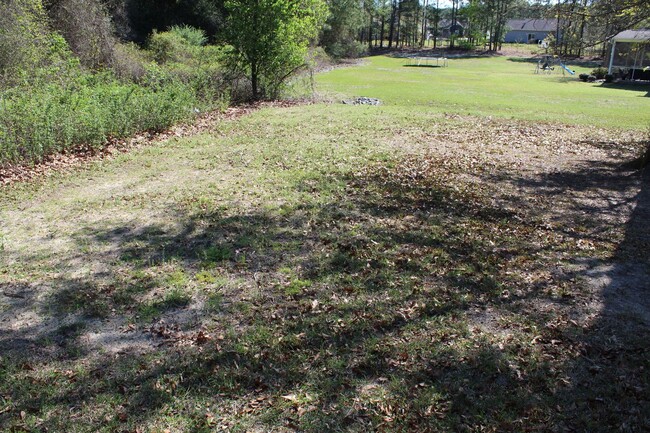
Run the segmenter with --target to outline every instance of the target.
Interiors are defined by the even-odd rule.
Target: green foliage
[[[204,31],[187,25],[183,25],[181,26],[172,26],[169,31],[171,33],[176,35],[186,42],[186,44],[197,47],[204,46],[207,42],[207,38]]]
[[[67,82],[44,82],[26,87],[19,87],[3,92],[0,108],[0,159],[1,163],[43,160],[44,156],[82,144],[97,148],[101,147],[109,137],[122,137],[144,130],[160,130],[172,124],[191,117],[197,103],[196,96],[190,87],[171,79],[162,86],[145,87],[134,84],[126,84],[117,80],[110,74],[95,75],[85,74]]]
[[[337,41],[332,43],[326,47],[326,52],[335,59],[348,58],[357,58],[363,56],[367,51],[367,46],[361,43],[354,40],[343,40],[341,41]]]
[[[113,34],[113,26],[103,4],[100,0],[59,0],[48,4],[48,11],[51,27],[63,36],[71,50],[85,67],[96,69],[106,68],[112,66],[114,59],[115,46],[117,42]]]
[[[66,0],[51,7],[50,20],[66,37],[48,30],[48,18],[40,0],[13,0],[0,6],[0,112],[0,164],[41,161],[47,155],[83,145],[98,149],[111,137],[124,137],[143,130],[159,130],[194,116],[196,109],[222,106],[227,91],[221,71],[222,49],[201,45],[206,41],[203,31],[185,26],[175,28],[168,32],[154,33],[150,39],[150,52],[144,52],[133,45],[115,43],[109,33],[110,26],[99,3],[86,4],[87,9],[72,17],[71,12],[84,6],[74,0]],[[95,72],[84,70],[83,66],[90,66]]]
[[[361,2],[350,0],[330,0],[328,3],[330,13],[325,24],[322,29],[321,34],[320,41],[328,54],[335,58],[351,57],[353,58],[362,55],[365,51],[365,46],[356,41],[356,36],[365,23],[363,10]]]
[[[463,39],[458,39],[456,42],[456,49],[468,51],[474,49],[475,44],[466,38],[461,38]]]
[[[319,29],[325,18],[327,9],[323,0],[306,0],[299,2],[287,0],[261,0],[254,2],[243,0],[228,0],[225,5],[229,13],[227,24],[227,38],[233,49],[229,54],[230,65],[234,71],[243,72],[250,78],[253,98],[277,97],[288,78],[306,65],[306,58],[310,42],[316,38]]]
[[[154,30],[161,30],[170,29],[176,26],[190,26],[204,30],[212,38],[223,28],[223,1],[219,0],[103,0],[108,4],[121,37],[143,43]]]
[[[181,61],[183,54],[188,55],[187,50],[184,49],[186,45],[183,38],[176,33],[170,32],[163,32],[159,33],[155,29],[147,41],[147,48],[153,58],[157,63],[162,64],[169,62]]]
[[[38,67],[54,62],[53,56],[57,54],[58,39],[48,31],[47,16],[40,0],[12,0],[0,2],[0,85],[15,82],[18,75]]]
[[[149,69],[153,76],[165,79],[171,77],[190,87],[200,101],[204,101],[208,106],[221,105],[228,92],[226,80],[222,68],[224,49],[216,46],[203,46],[206,40],[203,31],[186,26],[184,27],[177,27],[167,32],[153,32],[148,41],[148,52],[153,60],[162,66],[158,68],[150,66]]]
[[[599,67],[592,70],[591,75],[595,76],[597,80],[598,79],[604,79],[608,72],[607,68],[601,67]]]

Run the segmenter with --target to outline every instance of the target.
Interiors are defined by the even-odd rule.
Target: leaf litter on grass
[[[108,287],[123,285],[116,270],[143,281],[145,274],[162,275],[141,290],[152,290],[164,297],[163,285],[180,280],[191,290],[191,304],[165,305],[149,323],[138,322],[136,305],[119,305],[112,289],[104,292],[107,311],[121,321],[125,334],[143,335],[147,350],[108,351],[85,345],[84,334],[103,322],[39,333],[38,327],[29,331],[46,338],[35,341],[15,328],[2,327],[2,343],[6,348],[24,337],[31,369],[19,353],[2,359],[7,384],[0,391],[8,409],[0,415],[1,425],[19,428],[45,420],[52,431],[63,431],[72,420],[66,405],[84,401],[75,420],[81,431],[117,431],[143,427],[149,431],[224,428],[233,431],[451,431],[544,431],[575,429],[605,431],[626,426],[640,432],[647,423],[647,402],[638,386],[647,382],[648,361],[643,349],[648,326],[624,319],[625,305],[602,296],[611,286],[594,288],[584,267],[595,270],[600,262],[618,262],[641,244],[627,234],[644,231],[633,203],[644,187],[637,175],[621,166],[636,141],[623,135],[614,137],[604,131],[453,116],[425,130],[403,127],[386,137],[398,154],[328,174],[330,161],[307,161],[321,166],[315,178],[297,177],[292,188],[303,194],[284,198],[284,206],[266,209],[253,202],[221,209],[189,207],[177,215],[179,231],[161,227],[122,227],[116,254],[129,260],[108,266]],[[216,309],[201,310],[203,290],[218,291],[220,302]],[[200,251],[223,247],[233,252],[209,263]],[[216,289],[201,272],[207,270],[221,279]],[[89,241],[107,238],[101,227]],[[605,272],[608,278],[621,278],[621,273]],[[77,369],[73,382],[64,372]],[[44,385],[49,373],[54,378],[49,388]],[[287,171],[304,169],[287,163]],[[91,284],[87,293],[101,293]]]

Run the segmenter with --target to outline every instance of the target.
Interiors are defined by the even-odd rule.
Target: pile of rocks
[[[364,97],[359,97],[352,100],[342,100],[343,104],[350,105],[369,105],[376,106],[381,105],[381,101],[379,99]]]

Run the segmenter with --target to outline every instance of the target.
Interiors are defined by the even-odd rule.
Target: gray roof
[[[439,29],[443,29],[450,28],[452,25],[452,20],[450,19],[440,19],[438,23],[438,27]],[[456,25],[459,25],[464,28],[465,26],[466,28],[465,23],[461,22],[462,21],[457,20]]]
[[[613,40],[620,42],[650,42],[650,29],[643,29],[639,30],[627,30],[620,33],[614,36]]]
[[[512,30],[531,31],[555,31],[557,27],[557,20],[553,19],[512,19],[508,20],[506,26]]]

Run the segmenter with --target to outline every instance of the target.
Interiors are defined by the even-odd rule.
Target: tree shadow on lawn
[[[413,68],[432,68],[434,69],[441,68],[444,66],[438,65],[428,65],[426,64],[422,65],[418,65],[406,64],[402,66],[404,67]]]
[[[547,55],[541,53],[535,57],[508,57],[507,61],[518,63],[527,63],[536,64],[541,60]],[[597,62],[580,60],[578,59],[569,59],[562,62],[566,64],[569,63],[574,66],[589,67],[597,68],[601,65]]]
[[[606,83],[602,82],[599,86],[593,86],[600,88],[621,90],[637,92],[639,97],[650,97],[650,82],[642,83],[629,83],[624,82],[610,83]]]
[[[146,331],[153,347],[143,352],[93,353],[71,332],[69,345],[79,348],[74,354],[62,353],[40,364],[33,352],[14,353],[2,360],[6,384],[0,392],[12,402],[11,410],[0,412],[0,424],[10,428],[37,425],[42,418],[51,431],[65,431],[72,423],[87,431],[130,431],[152,420],[181,418],[186,431],[210,431],[218,425],[231,430],[250,428],[307,431],[503,431],[583,429],[609,432],[613,427],[643,425],[643,412],[609,412],[621,402],[643,409],[642,397],[611,383],[617,375],[635,374],[647,383],[647,358],[644,376],[638,376],[644,355],[638,351],[648,328],[611,330],[604,319],[586,323],[581,316],[585,285],[575,280],[583,271],[568,272],[557,261],[573,257],[579,241],[599,239],[596,229],[576,235],[570,228],[574,214],[548,228],[522,196],[510,198],[507,206],[489,204],[497,191],[477,185],[459,185],[441,166],[414,158],[394,165],[376,166],[349,176],[346,188],[325,204],[305,203],[276,210],[227,215],[211,208],[179,215],[178,230],[157,226],[79,230],[79,240],[115,245],[102,259],[118,263],[102,284],[92,281],[60,280],[48,314],[97,314],[96,300],[127,317],[135,317],[145,303],[140,296],[169,283],[169,273],[183,272],[182,285],[200,284],[198,274],[228,276],[228,283],[203,289],[219,292],[221,304],[203,312],[200,321],[173,324],[177,313],[189,307],[170,306],[157,310],[157,317],[132,332]],[[588,174],[599,167],[587,167],[579,173],[561,173],[540,179],[516,179],[520,187],[558,195],[594,181]],[[635,232],[647,234],[645,214],[632,217],[621,251],[641,238]],[[606,187],[622,191],[637,180],[602,171]],[[119,276],[128,271],[148,280],[140,289],[117,296],[130,283]],[[37,371],[55,360],[61,367],[44,378]],[[38,330],[28,329],[4,337],[4,345]],[[577,205],[567,210],[580,214],[588,210]],[[317,195],[313,184],[298,187]],[[647,190],[636,198],[644,201],[647,213]],[[90,355],[79,365],[80,355]],[[39,343],[46,352],[49,342]]]
[[[575,226],[581,226],[585,254],[574,258],[575,268],[570,279],[581,281],[585,289],[593,292],[594,319],[582,329],[576,343],[577,356],[564,365],[566,387],[562,387],[556,395],[558,400],[567,403],[562,408],[562,429],[593,431],[647,431],[650,427],[650,405],[646,391],[650,383],[648,342],[650,338],[650,254],[650,170],[638,171],[631,163],[607,162],[586,162],[580,170],[562,171],[536,178],[514,178],[509,180],[524,191],[523,197],[535,193],[566,202],[563,214],[554,217],[575,224],[566,226],[571,232],[563,231],[569,236],[576,236]],[[588,254],[589,247],[584,242],[616,243],[612,253],[600,258]],[[615,228],[625,222],[623,233],[616,233]]]

